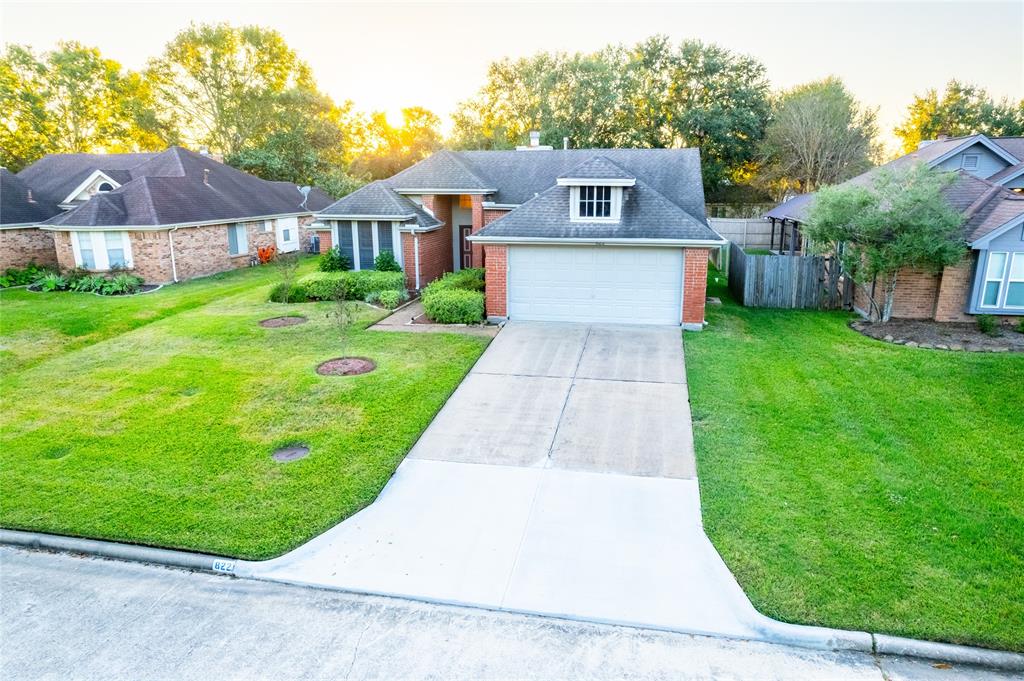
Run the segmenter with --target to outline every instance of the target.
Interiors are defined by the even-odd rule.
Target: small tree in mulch
[[[279,254],[273,261],[281,282],[279,286],[283,293],[284,299],[280,302],[289,302],[297,277],[299,264],[298,254],[292,254]]]
[[[870,186],[848,184],[822,189],[817,195],[805,226],[805,233],[819,249],[832,250],[840,259],[844,273],[867,292],[870,305],[869,316],[872,321],[888,321],[891,317],[898,272],[904,268],[918,268],[936,272],[961,260],[967,252],[962,226],[965,217],[948,203],[943,191],[957,178],[954,173],[931,170],[922,163],[906,169],[880,171]],[[870,291],[876,282],[883,285],[884,304],[880,307]]]
[[[316,370],[322,375],[348,376],[366,373],[373,370],[376,366],[373,361],[365,358],[347,356],[346,352],[350,338],[351,328],[358,316],[359,304],[353,301],[347,300],[340,294],[335,300],[334,310],[331,314],[338,328],[341,356],[321,363]]]
[[[343,295],[338,295],[334,300],[334,309],[332,313],[332,317],[339,332],[339,339],[343,357],[348,345],[352,325],[358,315],[358,308],[359,304],[354,301],[346,300]]]

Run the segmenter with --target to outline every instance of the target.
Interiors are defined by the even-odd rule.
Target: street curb
[[[1010,671],[1024,671],[1024,654],[877,634],[787,623],[772,619],[754,610],[754,621],[748,625],[762,636],[761,642],[818,650],[865,652],[871,654],[903,656]],[[0,545],[74,553],[181,568],[260,581],[299,585],[351,593],[363,593],[355,590],[266,578],[258,575],[257,562],[226,558],[212,555],[26,531],[0,529]],[[574,621],[623,626],[718,638],[736,638],[707,632],[645,626],[641,624],[605,622],[568,617]],[[375,595],[464,607],[481,607],[470,604],[458,604],[432,599],[419,599],[406,596],[370,593]],[[518,612],[510,609],[482,607],[481,609],[505,612]],[[527,614],[565,619],[566,617],[532,612]]]

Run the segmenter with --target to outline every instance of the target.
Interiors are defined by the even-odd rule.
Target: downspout
[[[176,267],[176,261],[174,249],[173,233],[180,227],[175,227],[168,230],[169,243],[170,249],[170,258],[172,270],[172,278],[174,283],[178,283],[178,279]]]
[[[420,260],[419,239],[418,235],[415,229],[413,229],[412,233],[414,240],[414,251],[415,277],[416,289],[418,292],[421,288]]]

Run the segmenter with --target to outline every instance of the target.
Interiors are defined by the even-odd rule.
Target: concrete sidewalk
[[[939,668],[923,661],[850,652],[839,653],[574,622],[389,599],[230,578],[145,565],[0,547],[3,595],[0,601],[0,678],[11,681],[43,679],[169,679],[404,679],[487,680],[584,678],[599,681],[628,678],[673,681],[706,681],[728,679],[883,681],[997,681],[1014,677],[965,667]]]

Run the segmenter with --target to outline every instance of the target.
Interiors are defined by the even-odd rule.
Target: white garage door
[[[522,246],[509,248],[508,299],[508,317],[513,320],[567,321],[658,324],[680,325],[683,259],[681,249],[580,246]]]

